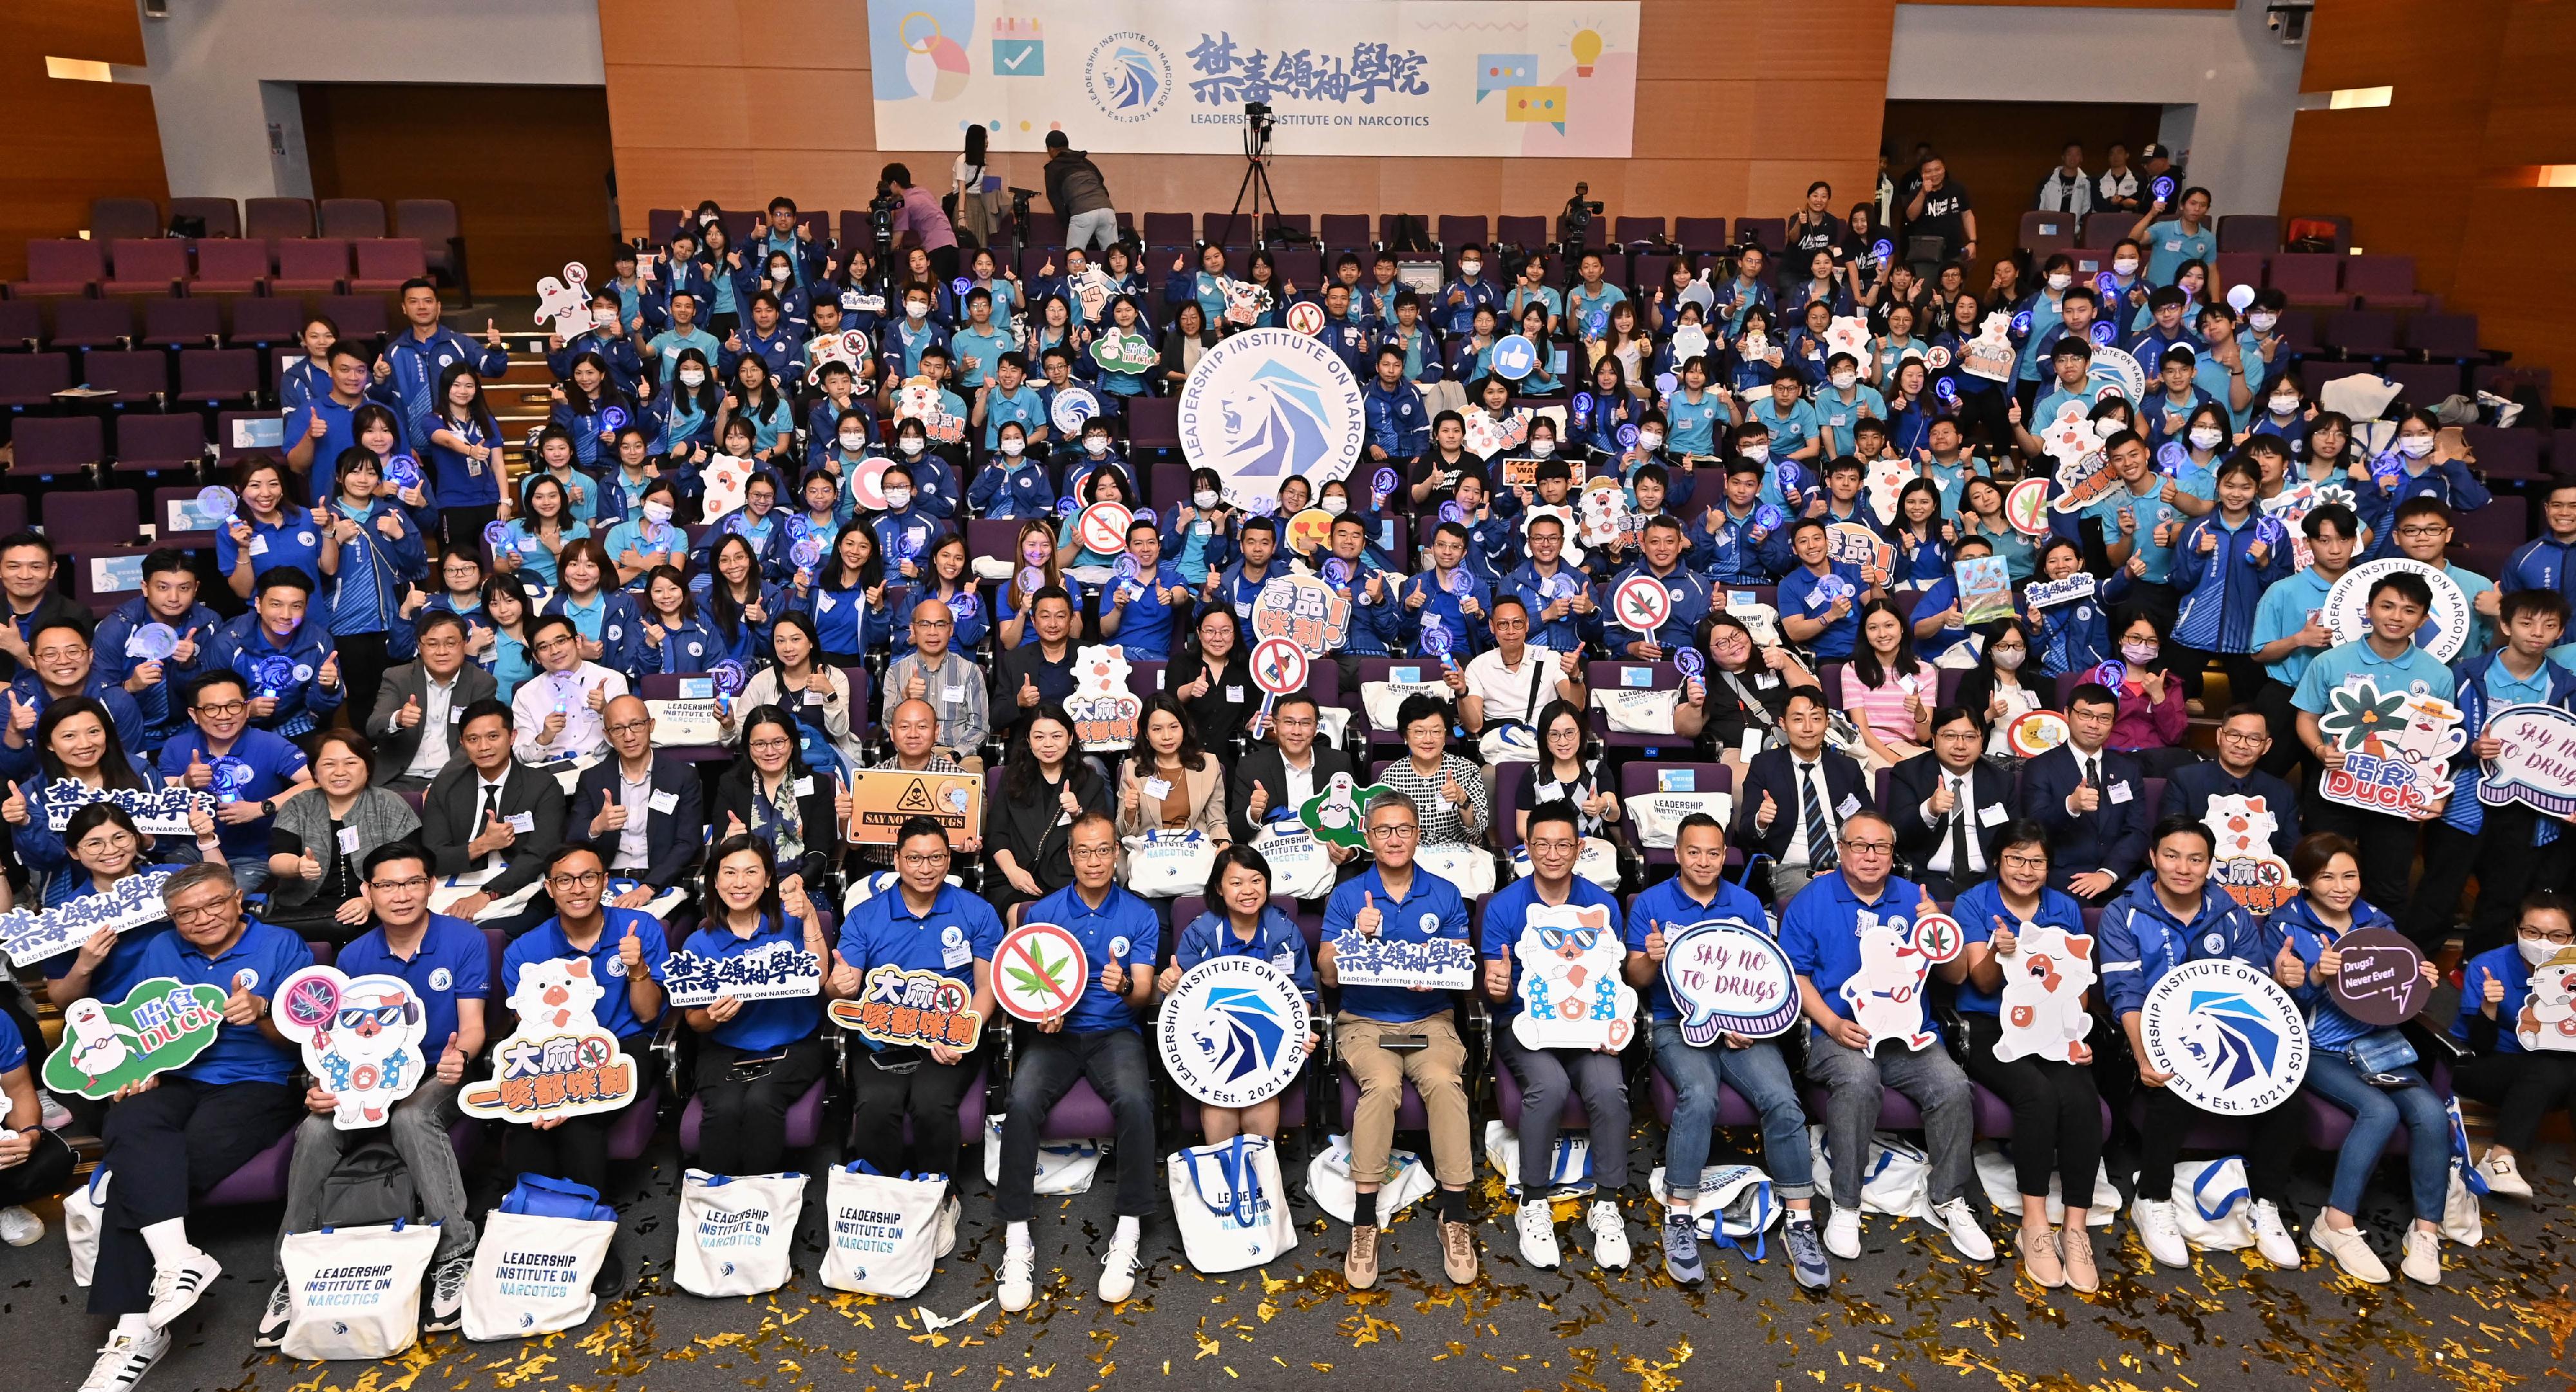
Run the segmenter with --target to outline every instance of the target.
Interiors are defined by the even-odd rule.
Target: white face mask
[[[1846,372],[1839,372],[1831,375],[1830,380],[1832,387],[1837,390],[1849,390],[1856,384],[1857,378],[1856,373]]]
[[[674,511],[671,504],[660,502],[648,502],[642,505],[642,513],[648,521],[658,525],[670,523]]]
[[[2015,647],[2011,648],[1997,648],[1992,651],[1993,664],[1999,671],[2014,671],[2020,666],[2027,654],[2026,648]]]
[[[2432,452],[2435,442],[2432,436],[2400,437],[2396,443],[2397,451],[2411,459],[2424,458]]]
[[[2140,265],[2134,258],[2120,258],[2113,261],[2112,268],[2115,274],[2123,278],[2135,275]]]
[[[1219,493],[1215,490],[1200,489],[1193,492],[1192,499],[1193,505],[1197,508],[1203,510],[1213,509],[1219,501]]]
[[[2517,938],[2517,950],[2527,964],[2534,967],[2540,966],[2562,949],[2557,945],[2543,939]]]
[[[1466,280],[1473,281],[1480,275],[1482,267],[1480,262],[1461,262],[1458,269],[1461,277]]]
[[[706,375],[703,371],[694,369],[681,370],[677,375],[680,382],[685,386],[693,389],[702,386],[706,380]]]
[[[1322,500],[1320,507],[1330,516],[1339,517],[1347,511],[1349,505],[1347,499],[1339,496],[1331,496]]]
[[[2189,438],[2192,446],[2204,450],[2215,450],[2224,440],[2224,433],[2215,427],[2199,427],[2190,431]]]
[[[926,318],[928,311],[928,304],[921,302],[906,301],[905,312],[908,319],[919,320]]]
[[[1023,454],[1025,447],[1025,441],[1017,438],[1007,438],[1000,441],[1000,451],[1006,456],[1016,458]]]
[[[864,432],[844,432],[838,436],[841,449],[855,453],[863,450],[867,442]]]
[[[2286,395],[2270,398],[2269,407],[2273,415],[2284,418],[2294,415],[2300,407],[2301,398],[2295,395]]]
[[[913,496],[910,489],[884,489],[884,497],[889,511],[900,511],[907,508]]]
[[[2051,273],[2046,278],[2046,283],[2051,290],[2062,291],[2068,288],[2072,283],[2072,275],[2064,273]]]
[[[791,271],[787,266],[773,266],[770,270],[770,276],[773,281],[779,283],[786,283],[791,278]]]
[[[1767,441],[1746,443],[1741,449],[1742,456],[1755,463],[1766,463],[1770,454],[1770,447]]]
[[[1653,432],[1640,433],[1639,444],[1641,450],[1650,453],[1660,449],[1664,443],[1664,437],[1661,433]]]
[[[1085,437],[1083,442],[1086,452],[1094,456],[1104,456],[1109,450],[1109,441],[1104,437]]]
[[[2278,323],[2278,314],[2261,311],[2255,311],[2248,315],[2248,326],[2258,334],[2267,333]]]
[[[595,327],[605,329],[614,328],[618,326],[620,322],[616,312],[607,310],[595,310],[593,314],[593,322]]]
[[[1546,459],[1553,455],[1556,443],[1553,438],[1542,437],[1529,440],[1529,451],[1533,458]]]
[[[925,441],[919,437],[908,437],[900,440],[898,446],[901,452],[908,457],[920,455],[925,446]]]

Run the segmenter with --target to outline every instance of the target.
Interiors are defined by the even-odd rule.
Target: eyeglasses
[[[2043,855],[2023,854],[2006,854],[1999,858],[2002,865],[2013,868],[2022,869],[2045,870],[2049,865],[2049,858]]]
[[[2528,929],[2519,930],[2518,936],[2526,939],[2546,942],[2558,946],[2576,944],[2576,932],[2561,930],[2553,932],[2534,932]]]
[[[201,703],[194,708],[198,714],[219,719],[242,715],[247,709],[246,702],[234,701],[222,703]]]
[[[898,863],[908,868],[934,868],[947,864],[950,859],[949,853],[943,850],[929,853],[907,853],[897,857]]]
[[[429,878],[420,876],[396,880],[369,880],[369,887],[378,892],[413,892],[427,889],[432,882]]]
[[[1846,855],[1861,854],[1893,854],[1893,841],[1860,841],[1847,839],[1843,843],[1843,850]]]
[[[33,650],[32,657],[41,662],[75,660],[87,656],[90,650],[85,646],[53,646],[48,648]]]
[[[559,635],[552,638],[540,640],[534,645],[536,650],[541,653],[557,651],[572,644],[575,640],[569,637]]]
[[[174,924],[184,924],[216,921],[235,908],[235,896],[228,895],[206,904],[182,908],[174,906],[169,909],[169,916]]]
[[[2442,537],[2450,531],[2449,526],[2442,524],[2419,524],[2396,528],[2396,536],[2423,539],[2432,539]]]
[[[548,881],[551,885],[569,888],[593,888],[604,884],[606,879],[604,872],[595,871],[576,874],[558,874],[549,876]]]
[[[609,735],[618,735],[649,731],[652,726],[652,720],[646,719],[621,721],[604,727]]]
[[[1093,860],[1111,858],[1116,854],[1116,845],[1107,845],[1079,846],[1071,848],[1069,853],[1072,859],[1081,860]]]
[[[794,741],[784,738],[772,738],[750,741],[747,747],[754,753],[778,753],[787,751],[793,748]]]
[[[1368,836],[1396,839],[1419,837],[1420,831],[1418,824],[1388,824],[1372,826],[1367,829]]]
[[[2217,734],[2218,739],[2238,743],[2251,744],[2263,742],[2269,738],[2268,731],[2257,731],[2251,732],[2226,729],[2221,729]]]

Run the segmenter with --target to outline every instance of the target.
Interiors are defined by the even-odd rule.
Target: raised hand
[[[461,1082],[468,1058],[459,1046],[459,1036],[452,1031],[441,1051],[435,1076],[439,1082],[451,1085]]]
[[[395,722],[398,728],[408,729],[415,728],[422,722],[424,715],[420,699],[416,696],[410,696],[396,713]]]
[[[1364,891],[1364,907],[1353,917],[1353,929],[1365,937],[1374,938],[1381,932],[1383,917],[1381,911],[1375,906],[1373,891]]]
[[[2284,988],[2297,989],[2306,984],[2307,970],[2293,942],[2285,938],[2281,948],[2274,961],[2273,968],[2275,978]]]

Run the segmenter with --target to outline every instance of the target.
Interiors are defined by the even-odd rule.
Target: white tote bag
[[[1309,1193],[1324,1212],[1346,1224],[1356,1222],[1358,1196],[1351,1170],[1351,1156],[1347,1135],[1331,1135],[1326,1146],[1309,1161]],[[1374,1195],[1374,1225],[1388,1227],[1402,1210],[1433,1192],[1435,1181],[1416,1153],[1392,1148],[1387,1156],[1387,1176]]]
[[[289,1318],[280,1348],[288,1357],[303,1360],[378,1360],[406,1350],[417,1340],[422,1279],[440,1238],[438,1224],[407,1220],[388,1225],[329,1228],[286,1235],[280,1256],[289,1295]]]
[[[1099,1138],[1045,1143],[1039,1146],[1036,1173],[1032,1193],[1041,1196],[1070,1196],[1089,1191],[1107,1143]],[[999,1185],[1002,1114],[993,1114],[987,1118],[984,1147],[984,1167],[987,1184]]]
[[[681,1232],[674,1260],[674,1281],[684,1290],[706,1297],[730,1297],[763,1293],[781,1288],[792,1274],[792,1249],[804,1197],[806,1176],[794,1173],[727,1177],[692,1168],[685,1171],[679,1209]]]
[[[1421,846],[1416,852],[1415,863],[1450,882],[1464,900],[1471,901],[1493,892],[1496,887],[1496,873],[1492,854],[1479,846],[1442,844]]]
[[[1580,1196],[1594,1192],[1598,1185],[1593,1178],[1588,1134],[1580,1132],[1560,1132],[1550,1150],[1550,1171],[1545,1180],[1545,1197],[1551,1199]],[[1517,1201],[1523,1194],[1517,1135],[1499,1120],[1489,1120],[1484,1124],[1483,1137],[1488,1159],[1502,1177],[1508,1194]]]
[[[1187,1261],[1200,1273],[1217,1274],[1260,1266],[1295,1249],[1297,1238],[1273,1140],[1239,1135],[1223,1144],[1181,1149],[1167,1159],[1167,1182]]]
[[[91,1284],[103,1218],[103,1206],[110,1179],[109,1172],[103,1167],[95,1170],[88,1182],[64,1196],[62,1201],[65,1232],[74,1286],[86,1288]]]
[[[1608,841],[1598,837],[1584,837],[1574,870],[1576,875],[1606,890],[1616,892],[1622,882],[1616,848]],[[1526,878],[1535,870],[1525,844],[1514,849],[1511,864],[1514,880]]]
[[[1770,1176],[1758,1167],[1744,1164],[1705,1165],[1690,1207],[1700,1235],[1724,1247],[1742,1247],[1757,1262],[1765,1257],[1767,1229],[1778,1219],[1781,1211]],[[1648,1192],[1658,1196],[1668,1193],[1665,1183],[1666,1170],[1659,1166],[1649,1174]]]
[[[1453,694],[1443,681],[1365,682],[1361,688],[1363,708],[1373,730],[1390,731],[1396,729],[1396,717],[1404,700],[1413,694],[1431,694],[1445,701],[1453,699]]]
[[[1723,828],[1729,824],[1732,806],[1732,795],[1724,791],[1647,793],[1628,799],[1622,804],[1637,831],[1640,845],[1648,849],[1673,849],[1680,823],[1695,812],[1708,814]]]
[[[1990,1141],[1978,1143],[1973,1158],[1975,1172],[1989,1202],[1998,1214],[2017,1215],[2021,1209],[2017,1172],[2009,1153],[1999,1144]],[[2104,1168],[2098,1166],[2093,1195],[2097,1205],[2088,1211],[2088,1227],[2109,1227],[2123,1206]],[[2053,1225],[2064,1222],[2063,1184],[2053,1172],[2046,1197],[2048,1219]],[[2108,1203],[2100,1202],[2103,1195],[2111,1196]]]
[[[1169,898],[1203,892],[1217,856],[1216,846],[1198,831],[1156,831],[1125,838],[1126,871],[1124,884],[1131,893],[1148,898]]]
[[[898,1298],[912,1296],[926,1284],[940,1255],[939,1212],[948,1187],[946,1175],[879,1175],[863,1161],[853,1161],[827,1172],[827,1248],[821,1271],[822,1282],[833,1289]]]
[[[2251,1210],[2252,1203],[2241,1157],[2231,1156],[2176,1165],[2170,1198],[2175,1207],[2179,1231],[2190,1247],[2207,1251],[2234,1251],[2254,1247],[2256,1239]]]
[[[1603,713],[1608,728],[1614,732],[1658,736],[1675,735],[1674,714],[1682,693],[1678,688],[1663,690],[1606,690],[1593,692],[1594,702]]]
[[[1259,831],[1247,844],[1264,857],[1271,870],[1271,893],[1301,899],[1325,898],[1335,886],[1337,875],[1327,847],[1305,828],[1285,832],[1274,826]]]
[[[619,1226],[613,1219],[579,1219],[507,1212],[497,1208],[486,1215],[464,1294],[461,1327],[466,1339],[480,1341],[529,1337],[578,1326],[589,1318],[597,1299],[590,1288]]]
[[[1874,1132],[1863,1172],[1862,1212],[1933,1220],[1928,1193],[1930,1163],[1927,1153],[1893,1132]],[[1829,1173],[1830,1157],[1822,1126],[1810,1126],[1811,1153],[1817,1174]]]

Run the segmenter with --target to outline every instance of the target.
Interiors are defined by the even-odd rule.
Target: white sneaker
[[[177,1266],[156,1270],[150,1289],[151,1302],[147,1315],[148,1322],[156,1329],[163,1329],[194,1306],[221,1273],[221,1264],[210,1254],[198,1249],[189,1260]]]
[[[2400,1270],[2411,1280],[2426,1285],[2439,1285],[2442,1271],[2439,1250],[2439,1233],[2411,1225],[2406,1233]]]
[[[1543,1199],[1532,1197],[1521,1202],[1516,1219],[1521,1257],[1525,1264],[1535,1269],[1553,1269],[1560,1265],[1561,1257],[1550,1205]]]
[[[1631,1261],[1632,1251],[1624,1220],[1615,1201],[1608,1199],[1596,1199],[1589,1207],[1586,1221],[1593,1238],[1593,1253],[1596,1264],[1606,1270],[1624,1269]]]
[[[943,1259],[952,1254],[955,1249],[962,1205],[956,1195],[952,1192],[943,1202],[936,1216],[934,1249],[936,1256]]]
[[[19,1206],[0,1207],[0,1241],[12,1247],[26,1247],[41,1240],[46,1230],[41,1218],[26,1208]]]
[[[1103,1302],[1115,1305],[1128,1299],[1133,1294],[1136,1274],[1139,1267],[1138,1238],[1114,1236],[1103,1262],[1103,1269],[1098,1286],[1098,1295]]]
[[[2270,1201],[2257,1201],[2252,1205],[2251,1218],[2256,1234],[2258,1251],[2267,1261],[2284,1270],[2298,1270],[2304,1265],[2296,1240],[2288,1232],[2276,1205]]]
[[[1954,1249],[1964,1258],[1978,1262],[1991,1262],[1996,1254],[1991,1239],[1979,1223],[1969,1202],[1962,1196],[1934,1206],[1934,1215],[1941,1222]]]
[[[1824,1242],[1829,1253],[1840,1260],[1857,1260],[1862,1255],[1860,1215],[1856,1209],[1849,1209],[1836,1205],[1825,1226]]]
[[[2132,1222],[2143,1244],[2154,1261],[2169,1267],[2186,1268],[2191,1265],[2190,1250],[2182,1236],[2177,1215],[2170,1201],[2139,1200],[2132,1203]]]
[[[997,1275],[996,1297],[1003,1310],[1015,1313],[1027,1309],[1034,1300],[1034,1277],[1035,1255],[1033,1246],[1006,1245],[1005,1257]]]
[[[255,1331],[253,1342],[254,1348],[273,1349],[281,1347],[291,1318],[291,1287],[288,1281],[280,1280],[273,1288]]]
[[[80,1392],[130,1392],[171,1347],[173,1337],[162,1329],[138,1337],[112,1331]]]
[[[49,1131],[60,1131],[74,1124],[74,1117],[52,1093],[40,1091],[40,1122],[43,1128]]]
[[[2520,1174],[2514,1157],[2511,1153],[2491,1148],[2477,1166],[2478,1171],[2484,1178],[2491,1193],[2528,1200],[2535,1196],[2529,1182]]]
[[[2321,1220],[2310,1226],[2310,1240],[2346,1274],[2370,1284],[2387,1284],[2391,1278],[2384,1264],[2372,1250],[2358,1226],[2338,1229]]]

